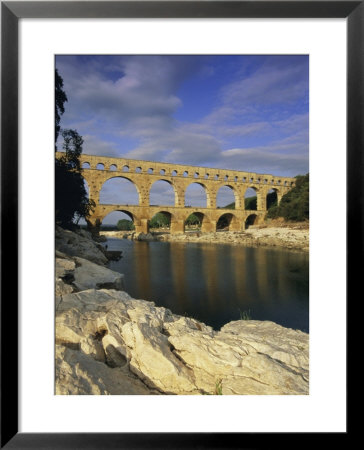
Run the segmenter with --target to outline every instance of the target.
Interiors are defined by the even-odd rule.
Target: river
[[[192,317],[203,322],[217,330],[230,321],[239,319],[247,315],[254,320],[269,320],[290,328],[309,332],[309,257],[308,253],[261,247],[255,248],[226,244],[164,242],[143,242],[109,238],[106,243],[109,250],[122,250],[124,256],[118,261],[110,261],[107,267],[125,275],[125,289],[133,298],[151,300],[158,306],[164,306],[176,314]]]

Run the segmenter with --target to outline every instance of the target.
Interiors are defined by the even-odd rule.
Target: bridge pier
[[[141,219],[135,223],[135,229],[136,233],[143,233],[147,234],[149,231],[149,226],[148,219]]]
[[[184,220],[172,220],[170,226],[170,234],[179,234],[184,233]]]
[[[202,221],[201,230],[203,232],[215,232],[216,230],[216,221],[212,221],[208,222],[204,220]]]
[[[241,224],[238,220],[234,221],[232,220],[230,224],[229,225],[229,231],[242,231],[242,230],[244,227],[244,220]]]

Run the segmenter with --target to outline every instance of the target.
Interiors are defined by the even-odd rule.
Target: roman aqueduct
[[[136,232],[148,233],[149,227],[148,222],[157,213],[167,214],[170,218],[170,233],[183,233],[185,229],[185,220],[193,213],[199,217],[202,223],[201,231],[216,231],[218,221],[224,214],[228,222],[230,231],[242,231],[250,224],[256,224],[264,220],[267,210],[267,198],[268,192],[276,191],[278,203],[284,194],[288,192],[295,184],[295,179],[291,178],[248,172],[156,162],[118,158],[105,157],[82,154],[80,158],[82,170],[82,175],[88,184],[89,196],[95,203],[96,207],[87,221],[90,229],[97,232],[103,220],[110,212],[117,211],[124,212],[133,220]],[[138,193],[138,205],[128,205],[104,204],[100,203],[100,192],[104,183],[113,178],[124,178],[133,183]],[[175,197],[174,206],[150,205],[150,192],[153,184],[159,180],[167,181],[173,188]],[[185,196],[186,190],[193,182],[201,185],[205,190],[207,202],[206,207],[190,207],[185,205]],[[235,209],[228,209],[218,208],[216,204],[217,193],[222,186],[227,186],[233,191],[235,199]],[[245,210],[244,203],[246,191],[250,188],[254,188],[257,198],[257,210]],[[56,157],[62,157],[62,152],[57,152]]]

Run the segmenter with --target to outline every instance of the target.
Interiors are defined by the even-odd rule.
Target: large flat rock
[[[124,275],[94,263],[86,259],[77,257],[71,257],[56,251],[55,273],[56,277],[56,296],[59,297],[74,292],[90,289],[103,289],[101,288],[120,290],[124,290]]]
[[[83,258],[100,265],[104,265],[109,261],[102,250],[102,246],[94,241],[92,239],[90,234],[82,230],[76,233],[69,230],[65,230],[59,227],[56,227],[55,238],[55,244],[56,250],[70,256],[75,256]]]
[[[56,304],[56,341],[59,348],[56,359],[56,379],[57,393],[64,394],[82,393],[87,394],[118,394],[139,393],[139,388],[143,387],[150,393],[172,394],[275,395],[300,395],[309,393],[308,334],[280,326],[272,322],[242,321],[231,322],[218,331],[193,319],[172,314],[168,309],[157,307],[151,302],[131,298],[125,291],[88,289],[80,292],[65,294]]]

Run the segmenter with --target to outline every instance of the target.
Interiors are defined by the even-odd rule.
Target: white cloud
[[[305,103],[308,89],[307,66],[303,60],[293,64],[287,64],[285,58],[265,58],[263,64],[256,66],[243,65],[221,89],[208,114],[198,122],[178,121],[175,114],[183,105],[183,100],[178,91],[184,80],[191,75],[209,77],[216,75],[214,67],[193,57],[153,56],[115,56],[101,59],[93,58],[81,60],[75,57],[58,57],[57,62],[69,99],[62,122],[63,127],[78,128],[85,140],[84,153],[162,161],[278,174],[282,171],[291,176],[308,171],[308,113],[299,112],[292,105]]]

